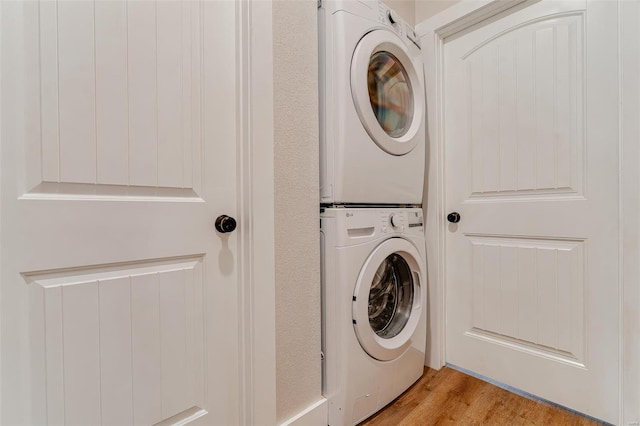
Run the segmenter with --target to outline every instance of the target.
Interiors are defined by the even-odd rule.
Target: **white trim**
[[[299,413],[280,424],[280,426],[326,426],[328,423],[328,407],[326,398],[322,398],[322,399],[311,405]]]
[[[237,34],[238,70],[237,89],[240,102],[238,113],[238,121],[240,142],[238,152],[239,163],[238,178],[240,183],[238,200],[240,245],[242,263],[239,268],[240,371],[240,425],[271,424],[276,423],[275,296],[274,246],[274,180],[273,157],[274,148],[273,131],[273,53],[272,30],[272,2],[251,0],[237,3]]]
[[[445,203],[443,121],[441,109],[443,71],[441,62],[444,40],[480,22],[514,7],[524,7],[539,0],[481,0],[472,2],[461,2],[416,25],[416,31],[419,35],[423,53],[426,91],[429,151],[429,176],[425,176],[425,215],[428,219],[425,228],[427,242],[434,244],[427,248],[430,295],[436,302],[429,306],[431,333],[426,364],[434,368],[441,368],[446,361],[445,344],[445,234],[444,209]],[[621,290],[620,309],[620,403],[619,424],[638,424],[640,416],[640,346],[635,335],[640,328],[640,292],[637,288],[640,275],[640,249],[637,244],[640,237],[640,221],[636,219],[640,212],[640,206],[637,201],[640,188],[637,177],[640,173],[640,154],[636,145],[640,131],[626,123],[622,114],[630,103],[633,110],[624,114],[632,121],[640,116],[640,85],[638,81],[624,82],[622,69],[620,69],[620,94],[629,93],[625,85],[638,91],[636,100],[631,93],[628,100],[621,99],[621,130],[630,132],[620,137],[621,161],[629,160],[620,165],[620,181],[629,187],[620,187],[621,201],[620,217],[628,222],[621,222],[620,236],[626,239],[620,244],[621,274],[619,285]],[[636,52],[639,43],[633,35],[626,34],[619,28],[621,43],[619,50],[621,65],[626,54],[638,63],[627,65],[633,70],[637,69],[640,58]],[[634,2],[619,2],[624,6],[640,14],[640,8],[633,9]],[[620,13],[620,19],[624,20],[626,13]]]
[[[0,148],[2,145],[2,141],[3,137],[2,128],[3,117],[2,110],[3,98],[2,82],[3,78],[2,57],[5,50],[2,41],[2,29],[5,27],[3,21],[3,3],[0,3]],[[0,185],[0,234],[1,236],[2,224],[2,185]],[[2,245],[0,241],[0,280],[2,276]],[[0,386],[0,420],[2,417],[2,386]],[[2,149],[0,149],[0,180],[2,175],[1,165],[2,163]],[[2,369],[0,368],[0,383],[2,383]],[[0,290],[0,306],[2,301],[2,293]],[[0,354],[0,366],[2,365]],[[1,320],[0,325],[1,327]]]
[[[472,2],[461,2],[451,7],[446,9],[428,20],[424,21],[416,26],[416,32],[420,38],[432,29],[443,39],[451,36],[483,21],[499,14],[522,3],[534,3],[541,0],[480,0]]]
[[[622,279],[620,297],[621,310],[620,315],[622,331],[620,345],[622,358],[621,369],[621,412],[619,422],[622,425],[640,424],[640,340],[636,337],[640,326],[640,248],[637,243],[640,238],[640,149],[638,143],[640,136],[640,76],[637,72],[640,67],[639,39],[640,31],[637,26],[637,21],[640,17],[640,2],[630,2],[622,1],[620,5],[619,16],[620,88],[621,100],[620,107],[621,133],[622,143],[620,153],[622,171],[621,178],[621,204],[622,225],[621,234],[623,238],[621,244],[624,249],[621,253],[622,269],[621,273]]]
[[[618,189],[618,277],[618,319],[619,335],[618,350],[619,356],[618,373],[619,379],[618,386],[619,390],[618,411],[618,423],[624,426],[624,369],[625,365],[624,348],[625,343],[624,328],[624,289],[623,284],[625,279],[624,256],[624,224],[625,214],[624,203],[625,175],[623,167],[624,161],[624,155],[623,112],[624,108],[623,101],[623,45],[624,41],[622,37],[622,3],[617,3],[617,15],[618,35],[617,39],[618,79],[618,100],[619,104],[618,117],[618,178],[619,182]]]
[[[473,2],[469,2],[461,1],[447,8],[433,16],[415,25],[415,31],[419,39],[421,39],[426,36],[432,36],[442,28],[451,26],[457,22],[461,22],[467,15],[472,14],[481,8],[493,3],[496,0],[480,0]],[[421,42],[420,46],[424,46]]]

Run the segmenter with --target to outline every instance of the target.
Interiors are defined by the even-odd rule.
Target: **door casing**
[[[273,35],[272,2],[250,0],[237,3],[239,21],[237,26],[241,43],[238,47],[239,73],[237,81],[241,89],[238,115],[241,128],[239,132],[240,146],[239,158],[240,188],[238,212],[240,224],[246,230],[239,241],[239,253],[242,263],[239,271],[240,295],[239,301],[240,329],[240,354],[245,358],[241,361],[240,396],[240,418],[243,425],[276,424],[276,381],[275,270],[274,174],[273,47]]]

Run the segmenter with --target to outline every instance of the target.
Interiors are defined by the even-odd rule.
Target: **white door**
[[[446,213],[459,212],[460,223],[448,223],[446,242],[446,358],[449,363],[612,423],[617,422],[619,353],[618,234],[619,213],[618,203],[617,26],[616,2],[578,1],[541,1],[445,42],[445,63]]]
[[[2,96],[1,195],[2,219],[1,306],[2,424],[136,425],[167,424],[192,421],[196,424],[237,424],[239,410],[237,293],[237,233],[217,234],[213,223],[219,214],[236,214],[236,5],[232,2],[158,1],[46,1],[38,2],[2,2]]]

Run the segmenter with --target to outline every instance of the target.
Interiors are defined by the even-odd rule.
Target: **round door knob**
[[[447,220],[452,223],[457,223],[460,221],[461,217],[459,213],[457,212],[451,212],[453,213],[449,213],[447,217]]]
[[[227,233],[231,232],[235,230],[237,226],[236,220],[229,216],[225,215],[221,215],[217,217],[215,223],[215,227],[218,232],[223,233]]]

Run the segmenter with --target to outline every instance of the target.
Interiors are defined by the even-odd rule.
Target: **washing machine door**
[[[424,97],[418,75],[408,53],[406,46],[396,34],[387,30],[373,30],[362,38],[355,49],[351,65],[351,87],[354,103],[360,119],[368,134],[379,147],[389,154],[398,156],[406,154],[413,150],[418,142],[416,136],[424,116]]]
[[[365,263],[359,275],[354,293],[352,309],[354,328],[360,345],[370,356],[378,360],[387,361],[397,358],[411,345],[411,339],[420,319],[422,308],[421,303],[422,297],[421,278],[423,274],[420,269],[419,254],[416,248],[407,240],[400,238],[387,239],[373,251]]]

